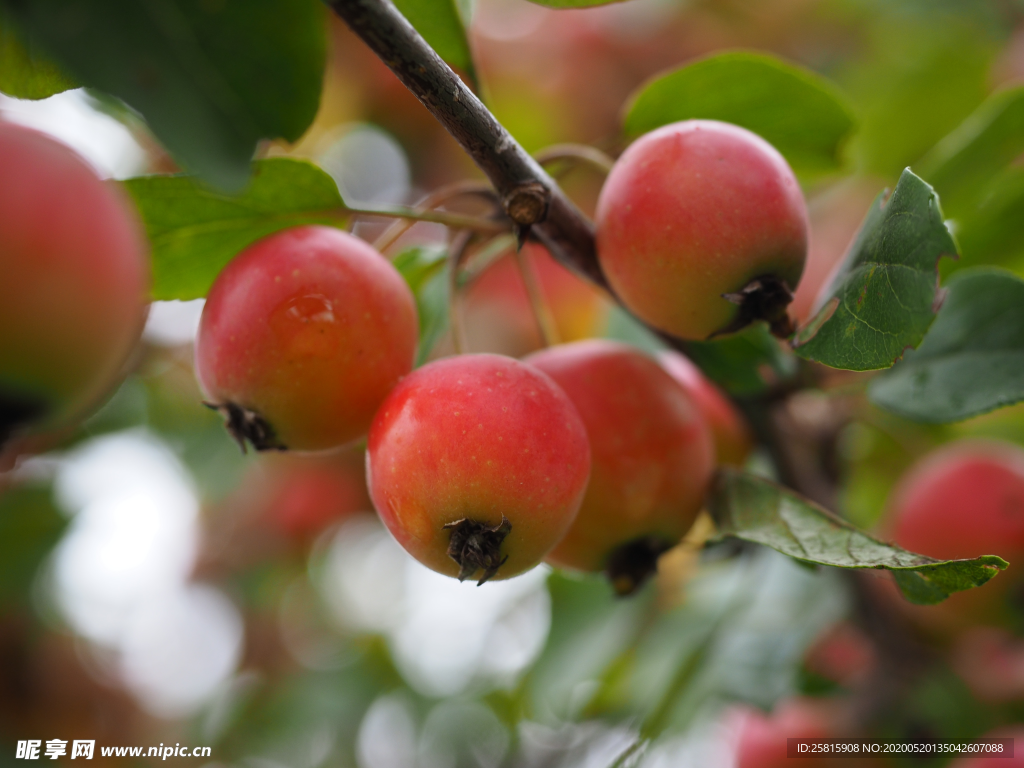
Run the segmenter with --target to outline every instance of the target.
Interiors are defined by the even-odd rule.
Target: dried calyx
[[[219,412],[224,417],[227,430],[245,453],[247,441],[258,451],[266,451],[271,450],[284,451],[288,448],[277,439],[275,432],[268,422],[260,415],[254,411],[250,410],[231,402],[220,404],[204,402],[205,406]]]
[[[501,544],[511,529],[511,524],[503,515],[500,523],[494,527],[476,520],[465,518],[444,525],[442,529],[450,531],[450,539],[447,554],[460,566],[459,581],[474,577],[478,572],[483,571],[478,583],[478,587],[495,576],[508,557],[501,554]]]
[[[604,571],[617,595],[623,597],[633,594],[649,579],[657,573],[658,558],[673,546],[660,537],[646,536],[626,543],[614,549],[607,561]]]
[[[786,281],[772,275],[763,275],[754,279],[737,292],[722,294],[724,298],[739,307],[735,319],[712,336],[717,336],[737,331],[756,321],[767,321],[774,336],[787,339],[795,330],[793,323],[787,312],[787,308],[793,299],[793,293]]]
[[[8,394],[0,394],[0,449],[18,431],[32,422],[38,420],[44,415],[46,408],[41,400]]]

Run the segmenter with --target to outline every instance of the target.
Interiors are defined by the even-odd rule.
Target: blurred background
[[[885,589],[832,570],[811,570],[769,550],[695,541],[672,553],[656,583],[629,600],[617,600],[603,580],[538,568],[522,577],[476,589],[425,570],[400,550],[373,515],[364,485],[362,448],[321,457],[243,455],[202,400],[193,376],[191,344],[203,302],[155,302],[136,368],[104,407],[58,445],[0,477],[0,765],[13,764],[17,739],[95,739],[98,745],[211,745],[213,766],[407,768],[610,767],[646,733],[658,738],[618,763],[654,767],[776,765],[756,751],[772,734],[821,736],[857,731],[904,739],[972,739],[1024,723],[1024,625],[1013,607],[980,621],[952,605],[920,612],[882,601],[891,613],[864,612],[864,593]],[[584,142],[614,154],[624,147],[619,118],[628,95],[653,74],[716,51],[740,48],[768,51],[828,76],[849,96],[860,125],[841,174],[803,179],[812,219],[811,253],[793,310],[803,320],[877,194],[963,122],[994,90],[1024,81],[1024,4],[1018,0],[635,0],[593,9],[554,11],[520,0],[477,0],[470,31],[487,104],[529,152],[562,142]],[[359,40],[336,22],[320,115],[299,144],[263,146],[263,154],[308,157],[331,174],[351,204],[412,203],[441,185],[479,174],[455,143]],[[885,532],[889,494],[908,467],[943,443],[982,437],[1024,446],[1024,409],[1015,407],[955,425],[932,427],[905,422],[867,404],[861,375],[844,374],[789,402],[792,420],[817,422],[841,413],[834,467],[837,511],[863,527]],[[52,133],[113,179],[176,169],[139,122],[78,90],[35,103],[0,96],[2,117]],[[472,286],[465,303],[470,350],[522,355],[541,345],[517,271],[507,257],[499,260]],[[1024,185],[1006,185],[983,210],[948,208],[964,257],[941,265],[944,274],[967,265],[998,264],[1024,275]],[[657,346],[598,293],[534,248],[529,250],[563,340],[608,335]],[[559,178],[588,214],[602,183],[598,172],[574,166]],[[443,227],[418,223],[391,248],[445,243]],[[363,219],[354,231],[372,241],[385,224]],[[893,654],[914,657],[904,677],[891,675]],[[913,638],[910,651],[886,636],[887,625]],[[433,354],[451,349],[441,337]]]

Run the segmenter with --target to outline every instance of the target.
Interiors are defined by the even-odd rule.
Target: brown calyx
[[[623,597],[633,594],[657,572],[657,563],[660,556],[673,547],[665,539],[653,536],[646,536],[628,542],[617,547],[608,558],[604,571],[617,595]]]
[[[773,275],[763,275],[754,279],[737,292],[721,295],[727,300],[740,307],[733,321],[723,328],[715,332],[712,337],[741,330],[753,322],[761,320],[768,322],[772,334],[779,338],[787,338],[794,333],[795,327],[786,310],[793,299],[793,293],[785,280]]]
[[[204,405],[219,412],[225,418],[225,427],[241,448],[243,453],[247,452],[246,441],[258,451],[266,451],[271,450],[284,451],[288,448],[277,439],[275,432],[269,423],[258,413],[231,402],[219,404],[203,401]]]
[[[5,393],[0,393],[0,447],[1,449],[16,432],[42,417],[47,409],[45,403],[40,399]]]
[[[499,568],[508,560],[508,554],[503,557],[500,550],[502,542],[511,530],[511,524],[503,514],[500,524],[493,526],[475,520],[464,518],[444,525],[443,530],[450,530],[450,539],[447,554],[461,567],[458,577],[461,582],[476,575],[478,571],[484,571],[476,585],[481,585],[496,575]]]

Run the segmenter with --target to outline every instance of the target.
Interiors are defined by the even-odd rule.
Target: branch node
[[[518,225],[526,227],[543,221],[547,215],[551,197],[551,192],[545,185],[539,182],[531,181],[519,185],[510,190],[504,197],[502,203],[509,218]]]

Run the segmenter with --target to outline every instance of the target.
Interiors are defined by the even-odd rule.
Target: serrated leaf
[[[313,120],[318,106],[326,54],[325,9],[317,0],[148,0],[108,0],[100,3],[87,0],[0,0],[0,6],[71,75],[86,85],[116,95],[142,114],[155,134],[185,169],[224,189],[239,190],[248,179],[253,152],[261,139],[297,140]]]
[[[870,382],[869,396],[874,403],[895,413],[918,421],[940,423],[956,421],[1024,400],[1024,281],[1009,272],[995,269],[976,269],[956,273],[948,283],[948,294],[930,330],[919,348],[889,371]]]
[[[942,197],[944,209],[951,215],[956,216],[982,203],[991,180],[1024,152],[1024,86],[1004,90],[991,96],[955,130],[938,143],[921,161],[918,170],[932,184]]]
[[[991,554],[967,560],[942,561],[910,552],[869,535],[798,494],[769,481],[731,468],[724,467],[719,470],[709,496],[709,510],[721,534],[764,545],[804,562],[841,568],[890,570],[906,599],[917,604],[932,604],[940,602],[955,592],[983,585],[1008,565],[1002,558]]]
[[[138,177],[124,182],[143,219],[152,250],[153,268],[153,298],[159,300],[187,300],[204,297],[221,269],[241,250],[262,237],[285,228],[307,224],[343,225],[345,208],[335,182],[328,174],[309,162],[276,157],[254,163],[252,179],[241,195],[230,195],[211,188],[190,176],[174,175]]]
[[[0,91],[16,98],[37,100],[42,99],[79,86],[40,50],[37,45],[17,31],[0,7]]]
[[[399,253],[392,262],[409,285],[416,298],[420,330],[418,349],[415,363],[417,367],[427,362],[434,347],[449,326],[449,274],[447,270],[447,252],[444,248],[417,246]]]
[[[474,70],[472,55],[463,18],[455,0],[395,0],[395,6],[417,30],[440,57],[450,64],[469,72]]]
[[[942,255],[957,256],[957,246],[944,224],[938,197],[928,184],[906,168],[888,201],[881,194],[872,206],[839,272],[828,292],[831,297],[818,312],[796,335],[793,346],[799,356],[836,368],[861,371],[888,368],[909,348],[918,347],[934,317],[937,291],[937,262]]]
[[[739,125],[759,135],[777,148],[797,171],[814,173],[834,170],[842,164],[842,146],[855,129],[855,121],[846,100],[834,85],[817,74],[763,54],[739,51],[711,56],[654,78],[634,93],[623,121],[627,134],[635,136],[674,122],[691,119],[714,119]]]

